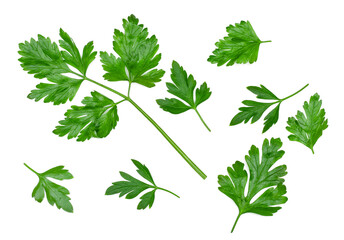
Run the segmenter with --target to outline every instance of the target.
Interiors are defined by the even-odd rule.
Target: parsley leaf
[[[218,175],[219,190],[234,201],[240,211],[234,224],[231,232],[233,232],[238,220],[242,214],[249,213],[254,213],[265,216],[271,216],[281,208],[280,206],[275,206],[287,202],[286,190],[283,177],[287,174],[286,169],[286,165],[281,165],[272,169],[272,165],[276,163],[284,154],[284,150],[278,150],[282,147],[282,143],[279,138],[275,139],[271,137],[271,140],[265,139],[262,148],[262,155],[260,160],[259,150],[256,146],[252,145],[248,155],[245,156],[245,160],[248,166],[250,175],[249,176],[248,191],[245,197],[245,188],[247,183],[248,177],[247,171],[244,168],[244,163],[237,161],[231,167],[227,167],[228,175]],[[252,202],[252,200],[260,191],[264,191],[257,199]]]
[[[317,93],[311,96],[309,103],[305,101],[303,107],[305,114],[300,111],[297,112],[296,118],[292,117],[289,117],[287,122],[288,126],[285,128],[292,134],[288,136],[289,140],[293,141],[297,141],[301,143],[310,148],[314,155],[314,150],[313,148],[318,139],[322,136],[323,131],[328,127],[328,119],[325,120],[325,110],[321,109],[322,101]]]
[[[31,38],[30,42],[26,41],[19,44],[19,49],[18,53],[23,57],[19,58],[22,68],[30,74],[34,74],[34,77],[40,79],[44,78],[50,75],[64,73],[69,73],[70,70],[66,63],[65,63],[61,53],[58,48],[57,43],[51,42],[50,38],[46,38],[42,35],[38,35],[38,39],[37,41]]]
[[[124,172],[120,172],[120,175],[127,181],[122,181],[114,182],[106,191],[105,195],[113,195],[119,193],[119,197],[126,195],[126,199],[132,199],[138,196],[139,194],[148,189],[154,189],[144,194],[140,197],[141,201],[139,203],[137,207],[138,210],[147,208],[147,207],[151,208],[154,202],[155,198],[155,192],[159,189],[165,191],[174,195],[179,198],[179,196],[170,191],[156,186],[154,182],[150,172],[146,166],[142,164],[138,161],[132,159],[132,161],[137,168],[137,172],[145,179],[151,183],[152,185],[143,182],[139,180]]]
[[[229,35],[220,40],[215,44],[217,48],[213,52],[214,55],[211,55],[208,59],[208,61],[219,66],[220,66],[226,63],[228,64],[225,66],[231,66],[236,63],[241,64],[249,62],[251,64],[257,61],[260,43],[270,42],[272,41],[261,41],[256,34],[251,25],[249,21],[241,21],[240,23],[236,23],[235,26],[230,25],[225,29]]]
[[[113,54],[109,54],[105,52],[100,52],[101,61],[103,64],[103,69],[107,72],[104,76],[105,79],[111,81],[129,81],[130,85],[133,82],[150,88],[155,86],[155,83],[160,81],[165,72],[162,70],[154,69],[158,64],[161,58],[161,54],[156,54],[159,48],[155,35],[148,37],[148,31],[139,21],[134,15],[130,15],[127,20],[123,18],[123,25],[124,33],[117,29],[115,29],[114,34],[113,49],[119,56],[117,59]]]
[[[184,112],[190,109],[194,109],[206,128],[210,131],[209,127],[208,127],[199,113],[197,109],[198,106],[209,98],[211,94],[210,90],[205,82],[198,88],[197,88],[195,93],[196,82],[191,74],[188,77],[185,70],[176,61],[172,61],[171,78],[174,83],[166,83],[167,89],[168,87],[168,92],[174,95],[184,101],[183,102],[175,98],[168,98],[155,100],[163,110],[169,112],[173,114],[179,114]]]
[[[90,42],[84,47],[82,57],[74,42],[67,33],[60,29],[60,35],[62,39],[59,42],[61,47],[67,51],[60,51],[56,43],[51,41],[50,38],[46,38],[41,35],[38,35],[38,40],[31,39],[29,43],[28,41],[19,44],[20,51],[18,53],[23,57],[19,58],[22,68],[30,74],[34,74],[34,77],[40,79],[45,78],[51,83],[41,83],[36,86],[37,89],[32,90],[28,97],[30,99],[37,101],[44,99],[45,103],[51,102],[55,105],[64,104],[69,100],[72,101],[84,79],[75,79],[61,74],[66,73],[75,73],[70,69],[68,65],[72,66],[79,70],[82,75],[77,74],[77,76],[81,77],[85,76],[88,66],[95,58],[97,53],[93,51],[93,42]]]
[[[255,86],[251,86],[247,87],[248,90],[255,94],[258,99],[271,100],[276,100],[269,102],[260,102],[248,100],[244,100],[242,103],[248,107],[239,107],[240,112],[234,116],[230,123],[230,127],[241,123],[242,122],[247,123],[251,119],[251,123],[254,123],[259,120],[265,111],[271,106],[277,104],[277,106],[266,115],[264,119],[265,120],[264,124],[263,133],[267,131],[273,125],[277,123],[279,116],[279,109],[282,102],[288,99],[302,91],[302,90],[308,86],[308,84],[296,92],[289,96],[281,99],[277,97],[269,90],[265,86],[261,85],[259,87]]]
[[[48,180],[48,178],[53,178],[59,180],[72,179],[73,177],[71,173],[62,166],[58,166],[48,170],[42,173],[37,172],[24,163],[24,165],[38,176],[39,180],[38,184],[37,184],[32,193],[32,197],[38,202],[41,203],[46,195],[49,204],[53,206],[55,204],[58,209],[62,209],[61,208],[67,212],[73,212],[73,207],[70,202],[69,192],[66,188]]]
[[[62,40],[59,41],[61,48],[65,49],[67,51],[62,51],[61,53],[66,63],[67,63],[75,68],[80,71],[80,72],[84,77],[86,74],[86,72],[89,65],[95,58],[97,54],[97,52],[93,51],[94,47],[93,45],[93,41],[88,42],[84,47],[82,56],[81,56],[79,51],[74,42],[68,34],[61,29],[60,30],[60,35],[62,39]]]
[[[116,103],[112,100],[103,95],[96,91],[91,92],[92,97],[86,97],[82,100],[83,106],[77,106],[73,105],[65,114],[66,118],[64,120],[58,121],[60,125],[56,127],[53,133],[60,136],[64,136],[68,134],[67,138],[69,139],[77,137],[77,141],[83,141],[88,140],[93,137],[94,138],[103,138],[107,136],[116,126],[119,119],[117,113],[117,107]]]
[[[47,76],[47,80],[54,84],[41,83],[36,86],[37,89],[32,90],[28,97],[29,99],[33,99],[37,102],[43,98],[45,103],[51,102],[55,105],[62,104],[66,103],[68,100],[72,101],[78,90],[83,80],[71,78],[63,75],[54,74],[56,75],[51,75]]]

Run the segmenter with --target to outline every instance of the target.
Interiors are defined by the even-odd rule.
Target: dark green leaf
[[[140,197],[141,201],[139,203],[137,207],[138,210],[143,209],[145,209],[148,205],[150,209],[151,208],[154,202],[155,197],[155,193],[156,189],[153,189],[155,190],[146,193]]]
[[[34,74],[34,77],[41,79],[51,75],[63,73],[69,73],[70,71],[66,63],[65,63],[56,43],[51,42],[50,38],[46,38],[41,35],[38,35],[38,39],[37,41],[32,38],[30,42],[26,41],[19,44],[19,49],[18,53],[22,56],[18,59],[21,63],[22,68],[30,74]]]
[[[207,128],[210,132],[210,130],[201,117],[196,107],[209,98],[211,94],[210,90],[205,82],[195,91],[196,82],[191,74],[188,77],[185,70],[176,61],[172,61],[171,78],[173,83],[168,82],[166,85],[169,90],[167,91],[180,99],[171,98],[159,99],[158,98],[157,102],[162,109],[173,114],[179,114],[184,112],[190,109],[194,109],[199,116],[201,120]],[[183,102],[179,100],[179,99],[185,101]]]
[[[171,73],[171,78],[173,82],[174,83],[166,83],[167,89],[168,87],[168,92],[178,97],[186,102],[191,106],[189,107],[193,107],[195,106],[194,99],[194,91],[196,84],[196,82],[191,74],[188,77],[186,71],[175,61],[173,61],[172,64]]]
[[[206,82],[205,82],[200,86],[201,87],[196,89],[196,98],[195,103],[196,107],[200,104],[207,100],[211,95],[210,87],[209,89]]]
[[[297,112],[296,118],[292,117],[289,117],[287,122],[288,126],[285,128],[292,134],[288,136],[289,140],[293,141],[297,141],[303,144],[312,150],[314,154],[314,146],[318,139],[322,136],[322,132],[328,127],[328,119],[325,119],[325,110],[321,109],[322,101],[321,102],[320,97],[317,93],[311,96],[309,103],[305,101],[303,107],[305,114],[300,111]]]
[[[138,168],[137,171],[140,175],[154,185],[155,185],[154,181],[148,168],[144,165],[139,162],[139,161],[132,159],[132,161],[137,168]]]
[[[103,138],[107,136],[116,126],[119,119],[117,113],[117,105],[112,100],[108,98],[96,91],[91,93],[92,97],[85,97],[82,102],[85,105],[80,107],[73,105],[65,114],[66,118],[60,121],[58,125],[53,132],[57,135],[62,136],[68,135],[68,139],[77,137],[77,141],[84,141],[89,139],[93,137],[96,138]]]
[[[92,41],[85,45],[84,49],[83,50],[83,54],[81,57],[80,53],[73,40],[68,34],[61,29],[60,30],[60,37],[63,39],[59,41],[61,48],[65,49],[67,51],[62,51],[61,53],[65,61],[65,62],[79,70],[81,74],[82,73],[85,77],[87,69],[90,63],[95,59],[97,52],[93,52],[94,47]]]
[[[251,64],[257,61],[259,48],[260,44],[264,42],[270,42],[268,41],[261,41],[256,34],[251,25],[249,21],[241,21],[240,23],[236,23],[235,26],[229,25],[226,30],[229,35],[220,40],[215,44],[217,48],[213,52],[214,55],[211,55],[208,59],[209,62],[216,64],[220,66],[227,63],[227,66],[231,66],[236,63],[240,64],[249,62]]]
[[[260,87],[255,86],[251,86],[247,87],[248,90],[255,94],[258,99],[276,100],[278,100],[280,99],[276,96],[269,90],[264,86],[262,85],[260,85]]]
[[[247,107],[240,107],[239,110],[240,112],[236,114],[230,122],[230,126],[234,126],[243,122],[246,123],[251,119],[251,123],[254,123],[259,120],[265,111],[272,105],[277,104],[277,106],[266,115],[264,119],[264,123],[263,134],[269,129],[275,124],[276,124],[279,118],[279,111],[281,103],[291,97],[295,95],[301,91],[308,86],[308,84],[298,91],[282,99],[280,99],[264,86],[260,84],[260,87],[252,86],[247,87],[248,90],[255,94],[258,99],[275,100],[268,102],[259,102],[248,100],[244,100],[242,103]]]
[[[156,101],[160,107],[161,108],[165,111],[169,112],[173,114],[180,114],[192,108],[189,106],[188,106],[179,100],[174,98],[166,98],[164,99],[157,99]]]
[[[281,165],[272,169],[272,167],[284,154],[284,150],[278,150],[281,148],[282,144],[281,140],[272,138],[271,140],[265,139],[262,148],[262,155],[260,160],[259,150],[256,146],[252,145],[248,155],[244,156],[249,169],[249,182],[247,183],[248,175],[245,169],[244,171],[244,164],[238,161],[227,169],[228,175],[218,175],[219,190],[234,201],[239,210],[239,217],[243,214],[250,212],[266,216],[271,216],[281,208],[280,206],[275,206],[285,203],[288,199],[284,196],[286,193],[286,187],[283,185],[284,181],[283,177],[287,174],[286,169],[286,165]],[[252,199],[262,191],[264,192],[256,199],[252,203]],[[248,191],[245,197],[245,190],[246,184],[248,184]],[[234,224],[232,231],[233,231],[235,226]]]
[[[107,73],[103,75],[104,79],[111,81],[128,81],[129,79],[126,73],[125,66],[125,65],[121,58],[116,58],[113,54],[109,54],[105,52],[100,52],[101,61],[103,64],[103,68]]]
[[[160,82],[165,72],[162,70],[154,69],[158,64],[161,58],[161,54],[157,54],[159,47],[155,36],[148,37],[148,31],[139,21],[134,15],[130,15],[127,20],[123,18],[123,25],[124,33],[116,29],[115,28],[113,45],[114,51],[120,56],[117,58],[104,52],[101,55],[104,70],[107,72],[104,76],[105,79],[111,81],[120,81],[125,80],[143,85],[147,87],[154,87],[156,82]]]
[[[267,131],[272,125],[277,123],[279,116],[279,114],[280,102],[276,107],[265,116],[264,120],[265,120],[264,124],[263,133]]]
[[[47,178],[54,178],[60,180],[69,179],[73,178],[72,174],[62,166],[55,167],[43,173],[38,173],[25,164],[27,167],[39,177],[39,181],[32,193],[32,196],[36,201],[41,202],[43,201],[45,194],[50,205],[56,205],[57,209],[62,209],[68,212],[73,212],[73,207],[70,202],[70,197],[68,196],[70,192],[66,188],[48,180]]]
[[[173,193],[165,189],[156,186],[150,172],[146,166],[142,164],[138,161],[132,159],[132,161],[137,168],[137,172],[145,179],[149,181],[152,185],[143,182],[139,180],[124,172],[120,172],[120,174],[125,181],[121,181],[115,182],[106,190],[105,195],[119,194],[119,197],[126,196],[126,199],[131,199],[137,197],[141,193],[150,188],[154,190],[144,193],[140,198],[141,200],[136,208],[140,210],[148,207],[151,208],[154,202],[155,198],[155,191],[159,189],[168,192],[177,196]]]
[[[63,104],[67,102],[68,100],[72,101],[78,90],[83,80],[77,79],[72,78],[58,74],[57,74],[47,76],[47,80],[48,80],[54,84],[41,83],[36,86],[37,89],[32,90],[28,97],[28,98],[33,100],[38,101],[44,98],[44,103],[52,102],[56,105]]]

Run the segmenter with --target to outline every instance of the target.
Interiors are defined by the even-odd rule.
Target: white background
[[[266,1],[262,0],[240,1],[62,1],[3,1],[0,6],[1,48],[0,66],[1,70],[1,148],[0,239],[52,239],[191,239],[344,239],[343,222],[343,129],[343,24],[342,1]],[[131,94],[135,101],[155,119],[172,138],[209,177],[204,181],[194,172],[151,124],[127,102],[119,106],[119,124],[106,139],[95,139],[82,143],[58,137],[51,132],[70,105],[77,104],[94,89],[110,97],[117,97],[89,83],[84,83],[72,103],[56,106],[26,99],[27,94],[40,82],[22,70],[18,61],[18,44],[40,34],[57,41],[60,26],[71,35],[79,47],[93,39],[97,51],[112,51],[112,37],[114,28],[122,30],[122,19],[133,13],[158,38],[162,57],[159,67],[167,71],[162,82],[152,89],[134,85]],[[286,181],[288,201],[272,218],[247,213],[240,218],[234,233],[229,233],[238,211],[233,201],[218,191],[217,175],[226,173],[226,167],[238,160],[243,161],[251,145],[261,146],[264,138],[281,137],[286,155],[278,162],[289,166]],[[210,99],[198,108],[213,132],[207,132],[193,111],[178,115],[172,115],[161,110],[155,102],[157,98],[170,97],[166,91],[165,82],[169,81],[171,61],[176,60],[200,83],[207,81],[213,93]],[[261,45],[258,61],[251,65],[235,65],[231,67],[218,67],[206,61],[215,47],[214,43],[225,35],[226,26],[249,19],[259,38],[273,42]],[[285,97],[307,84],[311,86],[281,105],[279,123],[262,135],[263,119],[254,124],[228,126],[244,99],[254,99],[253,94],[246,90],[246,86],[263,84],[280,97]],[[148,166],[157,184],[180,194],[181,200],[165,192],[158,192],[152,209],[136,210],[138,199],[126,200],[117,196],[104,196],[105,190],[114,181],[120,180],[119,170],[137,176],[132,158],[137,159]],[[315,91],[320,94],[330,125],[315,146],[315,156],[302,144],[287,140],[288,133],[285,129],[287,118],[294,115]],[[45,200],[40,204],[30,197],[38,178],[23,166],[24,161],[39,172],[62,164],[74,174],[74,179],[62,182],[70,191],[75,212],[70,214],[49,205]],[[102,78],[103,71],[98,57],[89,67],[88,76],[124,92],[127,83],[106,83]]]

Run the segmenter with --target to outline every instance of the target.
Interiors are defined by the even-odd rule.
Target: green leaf
[[[263,133],[270,129],[273,125],[277,123],[279,118],[279,111],[281,103],[286,100],[300,92],[309,85],[308,84],[296,92],[282,99],[279,98],[264,86],[260,84],[260,87],[255,86],[251,86],[247,87],[248,90],[255,94],[258,99],[275,100],[268,102],[258,102],[249,100],[245,100],[242,102],[246,107],[240,107],[239,110],[240,112],[236,114],[230,122],[230,127],[244,122],[245,124],[251,120],[251,123],[254,123],[259,120],[266,110],[271,106],[277,104],[277,106],[266,115],[264,119],[264,124]]]
[[[149,181],[152,185],[143,182],[139,180],[124,172],[120,172],[120,176],[127,181],[121,181],[115,182],[106,190],[105,195],[110,195],[119,194],[119,197],[126,196],[125,199],[132,199],[136,197],[144,191],[148,189],[154,189],[151,191],[147,192],[140,197],[141,201],[139,203],[137,207],[138,210],[144,209],[148,207],[151,208],[154,202],[155,198],[155,192],[159,189],[170,193],[174,195],[179,198],[177,195],[165,189],[156,186],[150,172],[147,167],[138,161],[132,159],[132,161],[137,168],[137,172],[145,179]]]
[[[108,98],[96,91],[91,93],[92,97],[86,97],[82,100],[83,106],[77,106],[73,105],[65,114],[66,118],[64,120],[58,121],[60,125],[56,127],[53,133],[60,136],[64,136],[68,134],[67,138],[69,139],[77,137],[77,141],[83,141],[88,140],[93,137],[94,138],[103,138],[107,136],[116,126],[119,119],[117,113],[117,105],[112,100]]]
[[[30,43],[27,41],[18,45],[20,49],[19,54],[22,56],[19,60],[23,69],[29,73],[40,79],[45,78],[51,83],[41,83],[36,86],[37,89],[32,90],[28,97],[29,98],[38,101],[44,98],[44,103],[52,102],[56,105],[63,104],[73,99],[80,86],[84,79],[76,79],[62,75],[62,73],[72,73],[67,64],[76,68],[85,76],[88,66],[95,58],[97,53],[93,51],[93,42],[90,42],[84,47],[82,57],[79,52],[79,51],[74,42],[67,33],[60,29],[60,35],[62,39],[59,42],[61,47],[67,51],[60,51],[56,43],[38,34],[38,40],[31,39]]]
[[[93,51],[94,47],[93,45],[93,41],[91,41],[84,46],[83,53],[81,57],[80,53],[73,40],[68,34],[61,29],[60,30],[60,37],[63,39],[59,41],[61,48],[65,49],[67,51],[62,51],[61,53],[65,61],[65,62],[74,67],[81,72],[84,77],[86,74],[87,69],[89,65],[95,58],[97,54],[97,52]]]
[[[259,48],[260,44],[266,42],[272,42],[270,41],[261,41],[256,34],[251,25],[249,21],[242,21],[233,25],[229,25],[226,29],[228,34],[229,35],[221,39],[215,44],[217,48],[213,52],[214,55],[211,55],[208,59],[208,61],[219,66],[227,63],[226,66],[231,66],[236,63],[238,64],[249,63],[251,64],[257,61]]]
[[[208,99],[211,95],[210,87],[209,89],[206,82],[205,82],[200,86],[201,87],[196,89],[196,93],[195,98],[196,96],[195,105],[197,106],[199,105]]]
[[[144,165],[139,162],[139,161],[132,159],[132,161],[137,168],[137,172],[144,178],[154,185],[155,185],[154,181],[148,168]]]
[[[69,73],[70,71],[62,56],[56,43],[51,42],[50,38],[46,38],[41,35],[38,35],[38,40],[31,39],[30,42],[26,41],[19,44],[19,49],[18,53],[22,56],[18,59],[21,63],[22,68],[30,74],[34,74],[34,77],[41,79],[51,75],[65,73]]]
[[[325,119],[325,110],[321,109],[322,101],[321,102],[320,97],[317,93],[311,96],[309,103],[305,101],[303,107],[305,114],[300,111],[297,112],[296,118],[292,117],[289,117],[287,122],[288,126],[285,128],[292,134],[288,136],[289,140],[293,141],[297,141],[301,143],[310,148],[314,155],[314,146],[317,141],[322,135],[323,131],[328,127],[328,119]]]
[[[28,98],[36,101],[36,102],[44,98],[44,103],[52,102],[56,105],[63,104],[68,100],[72,101],[76,94],[83,80],[77,79],[72,78],[58,74],[54,74],[56,75],[51,75],[47,76],[47,80],[48,80],[54,84],[41,83],[36,86],[37,89],[32,90],[28,97]]]
[[[161,108],[165,111],[169,112],[173,114],[180,114],[192,108],[189,106],[188,106],[179,100],[174,98],[166,98],[164,99],[157,99],[156,101],[160,107]]]
[[[26,164],[23,164],[38,176],[39,180],[38,184],[37,184],[32,193],[32,196],[36,201],[41,202],[43,201],[45,194],[50,205],[56,205],[57,209],[62,209],[68,212],[73,212],[73,207],[70,202],[69,192],[66,188],[48,180],[47,178],[53,178],[59,180],[72,179],[73,177],[71,173],[62,166],[58,166],[51,169],[43,173],[39,173],[35,171]]]
[[[179,114],[184,112],[190,109],[194,109],[199,116],[199,117],[209,131],[210,130],[203,120],[199,113],[197,109],[198,106],[209,98],[211,94],[210,90],[205,82],[195,91],[196,86],[196,82],[191,74],[188,77],[185,70],[176,61],[172,61],[171,78],[174,83],[166,83],[167,89],[168,87],[168,92],[172,94],[180,99],[184,101],[184,102],[174,98],[170,98],[160,99],[156,100],[159,106],[165,111],[169,112],[173,114]]]
[[[101,60],[103,64],[103,69],[107,72],[104,76],[105,79],[111,81],[128,81],[137,83],[147,87],[154,87],[156,82],[160,82],[165,72],[162,70],[154,69],[158,64],[161,58],[161,53],[157,54],[159,47],[155,36],[148,37],[148,31],[139,21],[134,15],[130,15],[127,20],[123,18],[123,26],[124,32],[115,29],[114,34],[113,48],[119,57],[117,58],[112,54],[110,55],[105,52],[101,53]]]
[[[153,189],[155,190],[146,193],[140,197],[141,200],[138,205],[137,208],[139,210],[147,208],[148,205],[150,209],[151,208],[154,202],[156,189]]]
[[[284,154],[284,150],[278,150],[282,147],[282,143],[279,138],[275,139],[271,137],[271,140],[265,139],[262,148],[262,155],[260,159],[259,149],[256,146],[252,145],[248,155],[244,156],[249,169],[249,182],[247,182],[248,178],[247,172],[244,168],[244,164],[238,160],[232,166],[227,168],[228,175],[218,175],[219,190],[234,201],[239,210],[239,213],[232,230],[233,231],[237,222],[241,215],[249,212],[259,214],[265,216],[271,216],[281,208],[280,206],[275,206],[285,203],[288,199],[284,196],[286,193],[286,187],[283,185],[284,181],[283,177],[287,174],[286,169],[286,165],[281,165],[272,169],[272,167]],[[245,196],[245,188],[248,183],[248,190]],[[251,200],[258,195],[257,199],[253,201]],[[258,194],[262,192],[260,196]]]

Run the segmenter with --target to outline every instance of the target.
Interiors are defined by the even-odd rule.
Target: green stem
[[[117,105],[127,100],[125,99],[123,99],[115,103]]]
[[[203,179],[206,179],[207,176],[202,172],[203,171],[196,166],[192,161],[180,148],[165,132],[149,115],[145,112],[130,98],[126,99],[144,116],[145,116],[147,120],[151,122],[156,128],[165,138],[172,146],[184,159]]]
[[[184,159],[204,180],[207,176],[202,172],[202,170],[197,167],[197,165],[192,162],[192,161],[180,148],[165,132],[156,122],[129,97],[128,97],[121,93],[113,89],[86,77],[84,79],[104,88],[120,96],[125,100],[129,101],[145,118],[153,124],[156,128],[165,138],[172,146]]]
[[[133,82],[129,81],[129,83],[127,95],[129,97],[130,96],[131,84]]]
[[[104,88],[122,97],[123,99],[127,100],[130,98],[121,93],[109,87],[98,82],[93,80],[86,77],[84,79],[95,84]]]
[[[282,99],[280,99],[280,103],[281,102],[294,96],[303,90],[310,85],[308,84],[305,85],[305,86],[296,92],[289,96]]]
[[[209,128],[205,122],[196,108],[193,109],[196,111],[196,112],[198,116],[202,122],[209,132],[211,132],[210,128]]]
[[[239,213],[232,228],[231,232],[232,234],[238,221],[241,215],[241,213]]]
[[[25,163],[24,164],[26,167],[37,175],[40,176],[40,174],[34,170]]]
[[[178,195],[166,189],[158,187],[155,188],[158,189],[159,189],[169,193],[177,197],[178,198],[180,198]]]
[[[273,42],[270,40],[266,41],[262,41],[259,43],[264,43]]]

